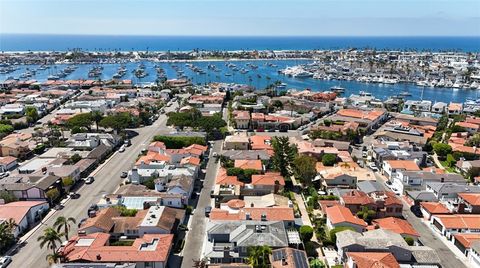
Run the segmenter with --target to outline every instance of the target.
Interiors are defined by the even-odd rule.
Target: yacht
[[[338,93],[343,93],[345,92],[345,88],[343,88],[339,86],[334,86],[329,89],[332,91]]]

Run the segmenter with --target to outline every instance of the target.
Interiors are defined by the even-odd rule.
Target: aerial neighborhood
[[[480,267],[480,106],[479,102],[448,103],[392,96],[383,100],[366,91],[348,95],[339,87],[318,91],[307,89],[289,89],[279,80],[260,90],[246,84],[217,82],[195,83],[188,79],[165,79],[152,83],[136,83],[126,79],[93,80],[8,80],[1,83],[0,105],[0,252],[14,264],[37,262],[42,267],[49,265],[60,268],[194,267],[315,268],[400,268]],[[318,80],[330,75],[332,70],[320,65],[285,68],[283,75],[301,76],[301,70],[322,73]],[[191,63],[175,61],[175,65],[201,72]],[[416,57],[406,52],[396,60],[403,64],[403,57]],[[160,78],[163,68],[156,67]],[[383,75],[382,79],[399,79]],[[99,67],[93,67],[91,72],[100,71]],[[234,69],[232,62],[225,68]],[[361,80],[361,75],[350,74]]]

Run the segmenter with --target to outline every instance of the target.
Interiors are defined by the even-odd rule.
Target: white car
[[[3,268],[7,267],[12,261],[12,258],[9,256],[5,256],[0,258],[0,267]]]
[[[125,148],[123,144],[119,149],[118,151],[120,152],[124,152],[125,150]]]
[[[377,166],[373,163],[371,163],[367,166],[371,169],[373,170],[371,171],[378,171],[378,170]]]

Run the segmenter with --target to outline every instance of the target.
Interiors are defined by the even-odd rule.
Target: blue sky
[[[403,36],[409,35],[432,36],[480,36],[480,0],[474,0],[289,0],[112,0],[0,0],[0,33],[94,34],[131,35],[194,35],[281,36],[290,35],[313,36]]]

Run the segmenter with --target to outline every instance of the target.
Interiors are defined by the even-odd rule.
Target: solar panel
[[[293,254],[296,266],[296,268],[308,268],[309,266],[307,262],[305,257],[305,253],[302,251],[297,250],[293,250]]]

